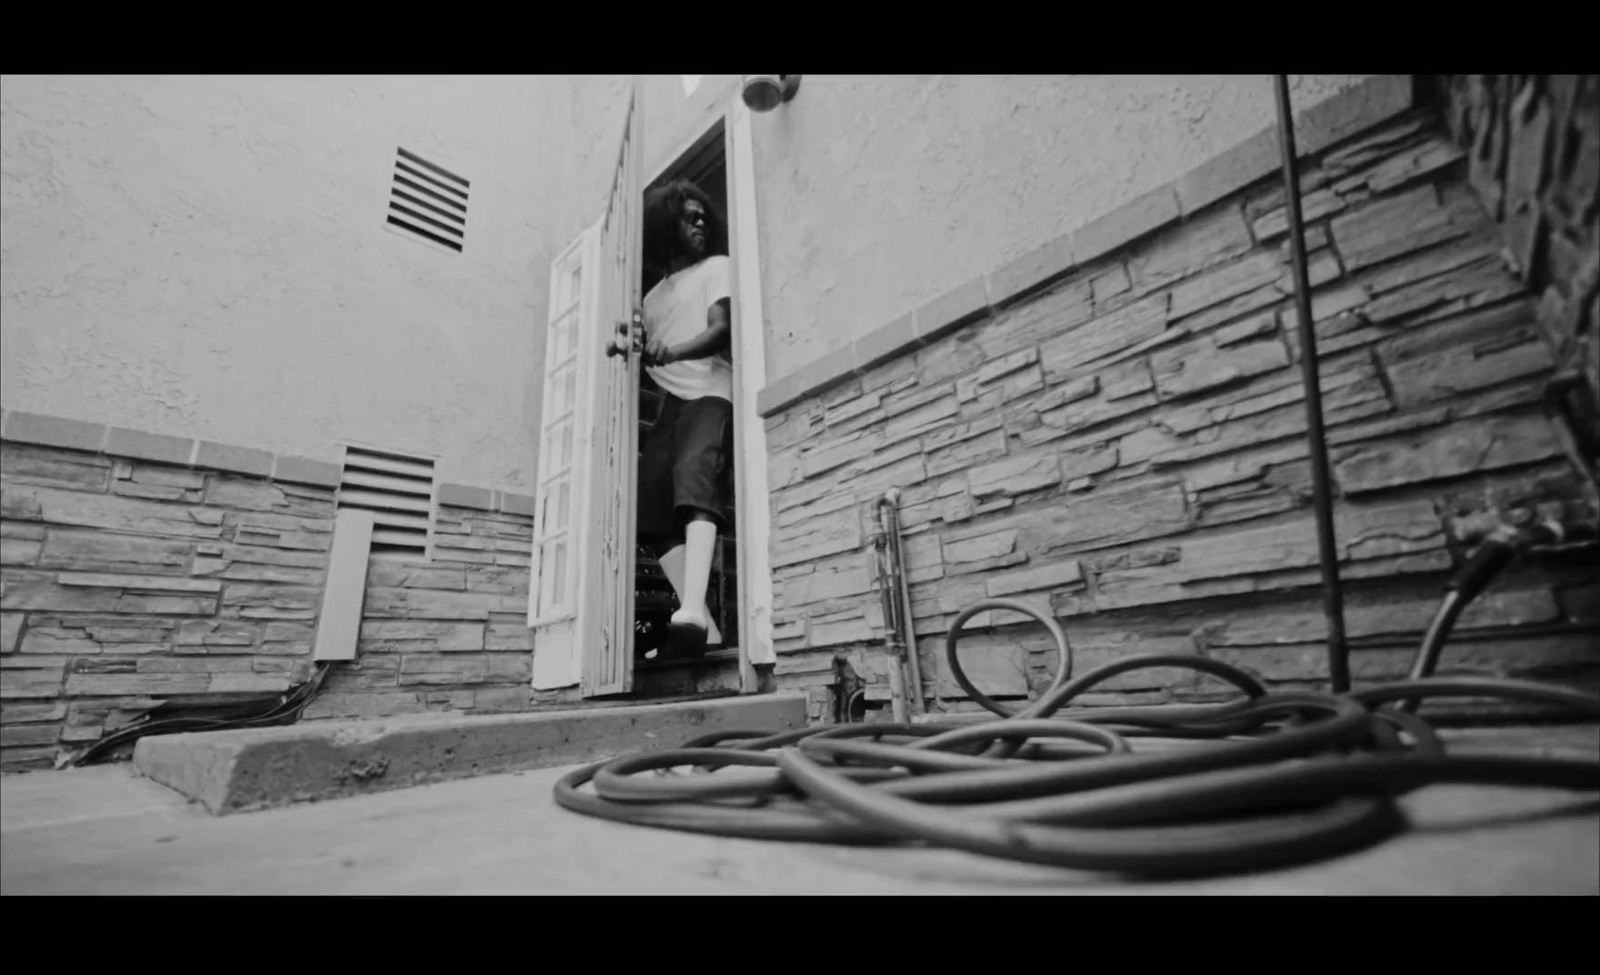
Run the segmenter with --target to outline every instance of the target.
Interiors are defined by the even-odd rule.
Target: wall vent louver
[[[387,220],[388,224],[406,233],[458,252],[463,250],[470,182],[400,147],[396,155]]]
[[[373,557],[426,559],[433,522],[435,484],[433,461],[362,448],[347,446],[340,487],[337,496],[337,507],[372,511],[375,521],[371,550]]]

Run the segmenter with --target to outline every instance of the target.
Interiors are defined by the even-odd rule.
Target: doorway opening
[[[675,657],[667,639],[667,624],[679,601],[658,560],[656,547],[648,539],[636,538],[634,665],[643,685],[659,685],[663,681],[646,679],[649,674],[664,679],[670,671],[679,673],[683,679],[665,681],[675,692],[701,687],[692,675],[695,671],[738,669],[740,633],[740,604],[738,590],[738,511],[744,499],[735,491],[713,553],[706,600],[709,616],[721,638],[697,658]],[[677,180],[687,180],[706,192],[725,224],[729,217],[724,120],[719,119],[645,188],[645,192]],[[639,400],[639,443],[642,448],[662,411],[664,391],[641,369]],[[642,270],[641,295],[647,294],[661,280],[657,270],[647,267]],[[739,484],[733,465],[738,464],[737,449],[731,453],[728,485]],[[738,362],[730,350],[728,354],[737,378]]]

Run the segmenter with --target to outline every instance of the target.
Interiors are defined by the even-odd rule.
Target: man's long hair
[[[704,207],[707,236],[704,257],[728,254],[726,225],[723,216],[711,199],[699,186],[687,180],[680,179],[651,190],[645,194],[643,220],[643,258],[647,268],[656,274],[663,275],[682,249],[680,222],[687,201],[692,199]]]

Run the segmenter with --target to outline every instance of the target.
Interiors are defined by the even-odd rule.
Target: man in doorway
[[[722,639],[705,605],[713,554],[730,505],[732,459],[732,379],[730,287],[725,226],[707,194],[691,182],[679,180],[646,193],[643,218],[644,260],[662,279],[644,296],[643,319],[645,343],[643,365],[665,395],[662,409],[642,448],[639,469],[639,533],[656,543],[660,563],[680,602],[668,624],[673,655],[696,656]]]

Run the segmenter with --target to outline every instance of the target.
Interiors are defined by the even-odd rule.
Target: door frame
[[[764,425],[757,412],[757,393],[766,386],[765,339],[750,110],[744,105],[738,83],[725,95],[720,95],[690,124],[687,135],[643,171],[641,185],[650,187],[722,124],[724,163],[727,176],[727,214],[733,320],[740,325],[733,330],[734,393],[735,479],[738,550],[737,600],[740,624],[738,646],[741,692],[749,695],[760,691],[755,664],[770,665],[777,661],[772,639],[772,587],[770,553],[771,512],[768,504],[751,502],[768,497],[767,444]]]

